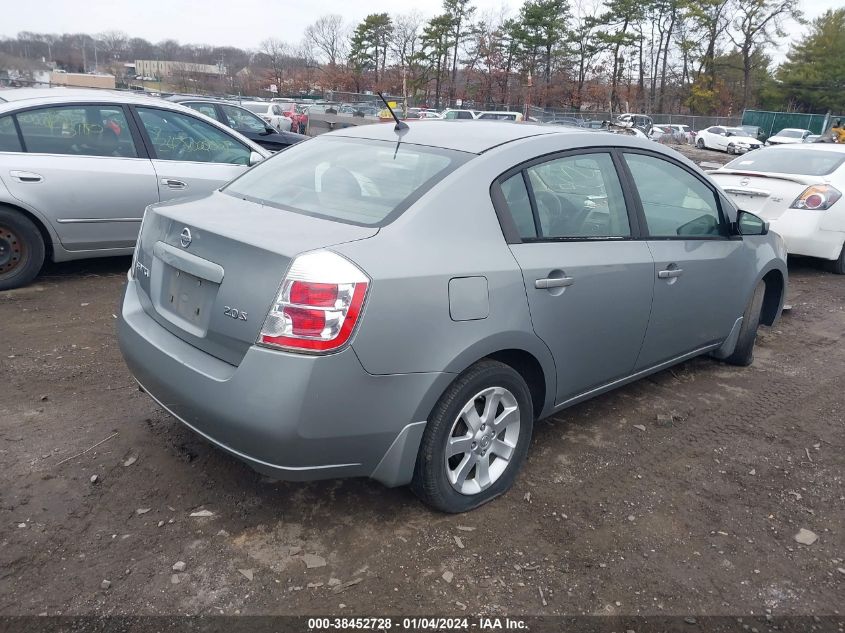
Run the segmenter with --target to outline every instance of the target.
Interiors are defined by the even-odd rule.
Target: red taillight
[[[297,257],[283,281],[280,291],[266,319],[258,340],[259,344],[282,349],[319,352],[325,352],[338,349],[350,339],[361,312],[369,283],[367,276],[353,264],[339,255],[328,251],[317,251]]]
[[[792,204],[790,208],[797,209],[820,210],[827,210],[836,202],[840,199],[842,195],[840,191],[833,187],[825,184],[826,185],[812,185],[806,188],[802,193]]]
[[[314,283],[299,281],[294,281],[291,287],[290,294],[290,299],[291,303],[305,305],[325,307],[334,307],[338,297],[338,284]]]

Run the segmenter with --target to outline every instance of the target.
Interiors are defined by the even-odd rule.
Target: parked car
[[[741,128],[717,126],[712,126],[698,132],[695,143],[699,149],[712,149],[726,152],[730,154],[741,154],[761,147],[762,143],[755,138],[747,136]]]
[[[118,321],[119,346],[133,375],[148,394],[175,417],[213,443],[274,478],[301,480],[365,475],[391,486],[409,484],[424,501],[445,512],[467,511],[507,491],[525,459],[535,420],[691,357],[707,353],[739,365],[750,364],[758,323],[773,324],[780,313],[787,276],[783,243],[756,215],[738,212],[716,186],[689,160],[646,140],[559,127],[479,121],[457,135],[453,123],[410,121],[399,136],[391,125],[359,126],[325,134],[281,153],[205,199],[148,208]]]
[[[785,128],[775,135],[768,138],[765,144],[768,146],[782,144],[796,144],[803,143],[807,137],[813,133],[809,130],[805,129]]]
[[[441,118],[448,120],[458,119],[463,120],[473,120],[478,118],[478,112],[472,110],[458,109],[446,109],[441,114]]]
[[[521,122],[525,119],[521,113],[508,111],[485,111],[478,113],[477,119],[482,120],[493,120],[513,122]]]
[[[590,120],[583,123],[581,127],[589,129],[604,129],[607,127],[604,121],[598,120]]]
[[[695,142],[696,133],[691,129],[689,125],[682,124],[660,123],[655,125],[664,129],[667,134],[671,134],[676,142],[689,143],[691,144]]]
[[[644,134],[648,135],[653,124],[653,120],[648,115],[640,114],[625,113],[618,116],[614,122],[615,125],[622,127],[632,127],[640,129]]]
[[[840,200],[845,189],[845,145],[817,143],[810,147],[806,144],[794,144],[765,148],[741,159],[736,159],[718,170],[711,172],[711,176],[733,200],[738,207],[753,212],[769,222],[773,230],[784,237],[788,253],[826,259],[835,273],[845,275],[845,202]]]
[[[655,141],[659,141],[665,137],[671,137],[672,133],[671,129],[662,127],[663,126],[653,125],[648,135],[650,139]]]
[[[556,117],[545,122],[553,125],[559,125],[571,127],[583,127],[584,121],[580,119],[573,117]]]
[[[0,90],[4,103],[0,103],[0,290],[24,285],[37,276],[46,257],[58,261],[132,253],[145,206],[183,196],[207,194],[270,154],[265,150],[219,122],[181,105],[128,92],[51,89]]]
[[[224,101],[182,96],[172,96],[167,99],[191,108],[223,123],[269,151],[276,152],[307,139],[305,135],[292,132],[280,132],[258,116],[245,108]]]
[[[292,121],[289,117],[285,116],[281,105],[277,103],[248,101],[241,101],[239,105],[256,114],[278,131],[290,132],[292,127]]]
[[[813,134],[806,136],[803,142],[806,143],[814,143],[818,142],[822,135],[814,134]]]

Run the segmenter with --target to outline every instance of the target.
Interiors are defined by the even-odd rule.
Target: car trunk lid
[[[740,209],[753,213],[767,220],[773,220],[779,218],[809,185],[825,183],[823,178],[815,176],[750,172],[723,169],[709,173]]]
[[[216,192],[210,197],[155,206],[148,209],[143,222],[134,269],[144,310],[162,326],[186,342],[224,361],[237,365],[258,336],[262,325],[292,259],[299,253],[374,236],[379,229],[323,219],[264,205]]]

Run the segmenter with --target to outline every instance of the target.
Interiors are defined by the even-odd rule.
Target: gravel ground
[[[833,614],[842,609],[845,584],[845,346],[845,282],[806,260],[791,261],[790,310],[774,328],[762,330],[753,367],[740,369],[701,357],[573,408],[538,424],[528,462],[511,493],[467,515],[448,516],[430,512],[405,489],[388,489],[364,479],[289,485],[264,478],[183,428],[136,388],[121,359],[115,341],[115,313],[129,260],[122,257],[54,266],[32,286],[0,294],[0,614],[494,614],[764,614]],[[803,528],[818,539],[809,546],[794,540]]]

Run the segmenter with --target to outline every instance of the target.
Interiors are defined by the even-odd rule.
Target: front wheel
[[[705,144],[703,140],[704,139],[698,139],[696,142],[696,147],[699,149],[705,149]]]
[[[504,493],[511,487],[528,451],[533,425],[533,407],[529,389],[521,375],[505,364],[486,359],[469,368],[443,394],[432,412],[421,442],[411,487],[424,502],[436,509],[450,513],[460,513],[477,507]]]
[[[733,144],[729,144],[727,148],[727,153],[731,155],[735,154],[736,152],[735,148]]]

